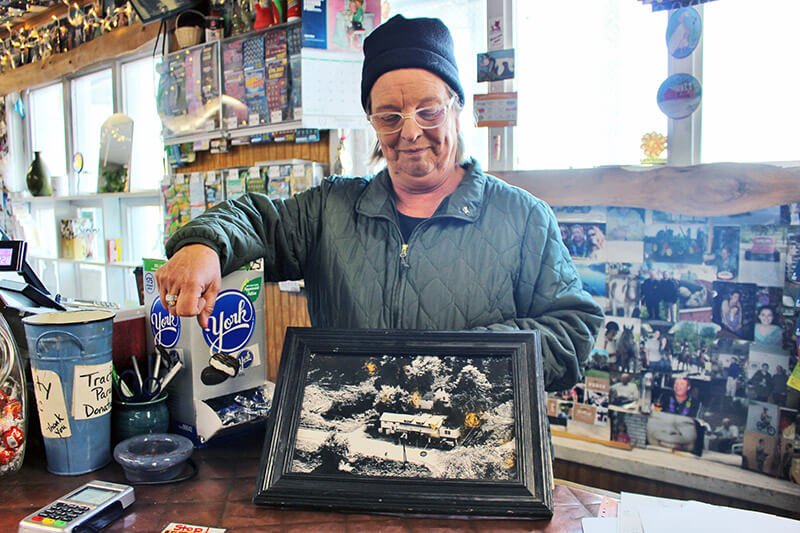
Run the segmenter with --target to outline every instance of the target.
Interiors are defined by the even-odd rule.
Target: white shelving
[[[138,295],[133,269],[141,264],[141,255],[154,256],[153,248],[160,247],[161,194],[159,190],[125,193],[110,193],[55,197],[18,197],[12,199],[13,210],[21,224],[29,245],[28,261],[51,292],[70,298],[116,302],[123,306],[138,305]],[[60,233],[60,219],[76,218],[82,215],[90,216],[97,231],[94,239],[93,257],[82,259],[71,259],[62,257]],[[109,263],[107,253],[107,240],[120,239],[122,244],[122,261]]]

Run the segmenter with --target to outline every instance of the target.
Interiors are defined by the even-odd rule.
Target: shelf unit
[[[214,114],[217,126],[206,129],[208,122],[192,131],[181,133],[168,133],[162,137],[165,146],[224,138],[228,140],[246,137],[253,137],[275,132],[307,128],[324,130],[333,129],[361,129],[369,127],[365,115],[354,95],[359,95],[362,61],[362,53],[342,52],[303,47],[300,50],[300,75],[296,77],[301,80],[300,107],[291,108],[289,119],[264,124],[230,127],[223,116],[222,104]],[[208,43],[203,43],[171,52],[167,58],[213,46],[217,71],[217,85],[220,93],[224,93],[223,72],[224,63],[222,49],[226,43],[250,38],[276,31],[285,31],[295,27],[302,27],[302,21],[286,23]],[[287,71],[289,67],[289,56],[287,52]]]
[[[143,254],[151,256],[153,248],[161,244],[160,219],[160,190],[114,193],[53,197],[12,197],[12,207],[18,219],[27,218],[28,223],[21,228],[29,245],[28,261],[51,292],[70,298],[116,302],[124,307],[138,305],[138,292],[133,272]],[[82,215],[90,216],[97,231],[92,248],[92,256],[84,259],[63,258],[60,235],[60,219],[77,218]],[[122,239],[122,261],[109,263],[106,243],[112,239]]]

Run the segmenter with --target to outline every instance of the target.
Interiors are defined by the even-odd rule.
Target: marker
[[[169,383],[183,366],[182,362],[177,361],[170,369],[166,375],[161,383],[161,390],[164,391]]]
[[[134,372],[136,376],[139,385],[139,389],[142,390],[143,382],[138,364],[137,360],[135,356],[131,356],[131,360]]]

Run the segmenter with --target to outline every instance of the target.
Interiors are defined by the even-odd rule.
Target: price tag
[[[257,167],[250,167],[249,170],[249,177],[252,178],[259,178],[260,176],[259,168]]]
[[[280,167],[277,165],[272,165],[268,167],[267,174],[269,178],[278,178],[280,175]]]
[[[40,420],[42,435],[47,438],[65,438],[72,436],[61,381],[59,375],[53,371],[32,369],[32,373],[35,394]]]
[[[231,117],[229,117],[225,119],[225,123],[227,128],[230,129],[234,129],[238,127],[238,118],[235,116]]]
[[[84,420],[99,417],[110,412],[112,396],[112,361],[97,365],[78,365],[74,367],[72,415],[75,420]]]
[[[215,129],[215,123],[213,120],[209,120],[204,123],[203,128],[206,131],[210,131],[214,129]]]
[[[258,113],[251,113],[248,118],[248,122],[250,126],[254,126],[258,125],[260,121],[259,118],[260,118]]]
[[[299,120],[303,118],[302,108],[300,107],[295,107],[293,111],[293,116],[295,120]]]
[[[281,122],[283,120],[282,117],[282,111],[280,110],[275,110],[270,112],[270,122],[273,123]]]

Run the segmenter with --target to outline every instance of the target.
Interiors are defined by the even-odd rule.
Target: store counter
[[[566,482],[557,482],[554,493],[555,515],[550,521],[511,520],[408,518],[387,516],[294,510],[277,510],[255,505],[251,502],[254,492],[264,435],[259,431],[225,440],[194,451],[193,458],[198,467],[198,475],[191,480],[172,484],[135,486],[136,501],[123,516],[103,531],[114,532],[159,532],[171,521],[204,526],[226,528],[228,533],[250,531],[269,532],[289,531],[296,532],[420,532],[438,528],[448,531],[536,531],[581,532],[581,518],[597,516],[603,496],[616,496],[606,491],[590,489]],[[15,532],[18,522],[28,514],[90,480],[98,479],[126,484],[122,468],[114,462],[100,470],[80,476],[56,476],[46,471],[43,451],[35,446],[28,449],[22,470],[13,476],[0,479],[0,532]]]

